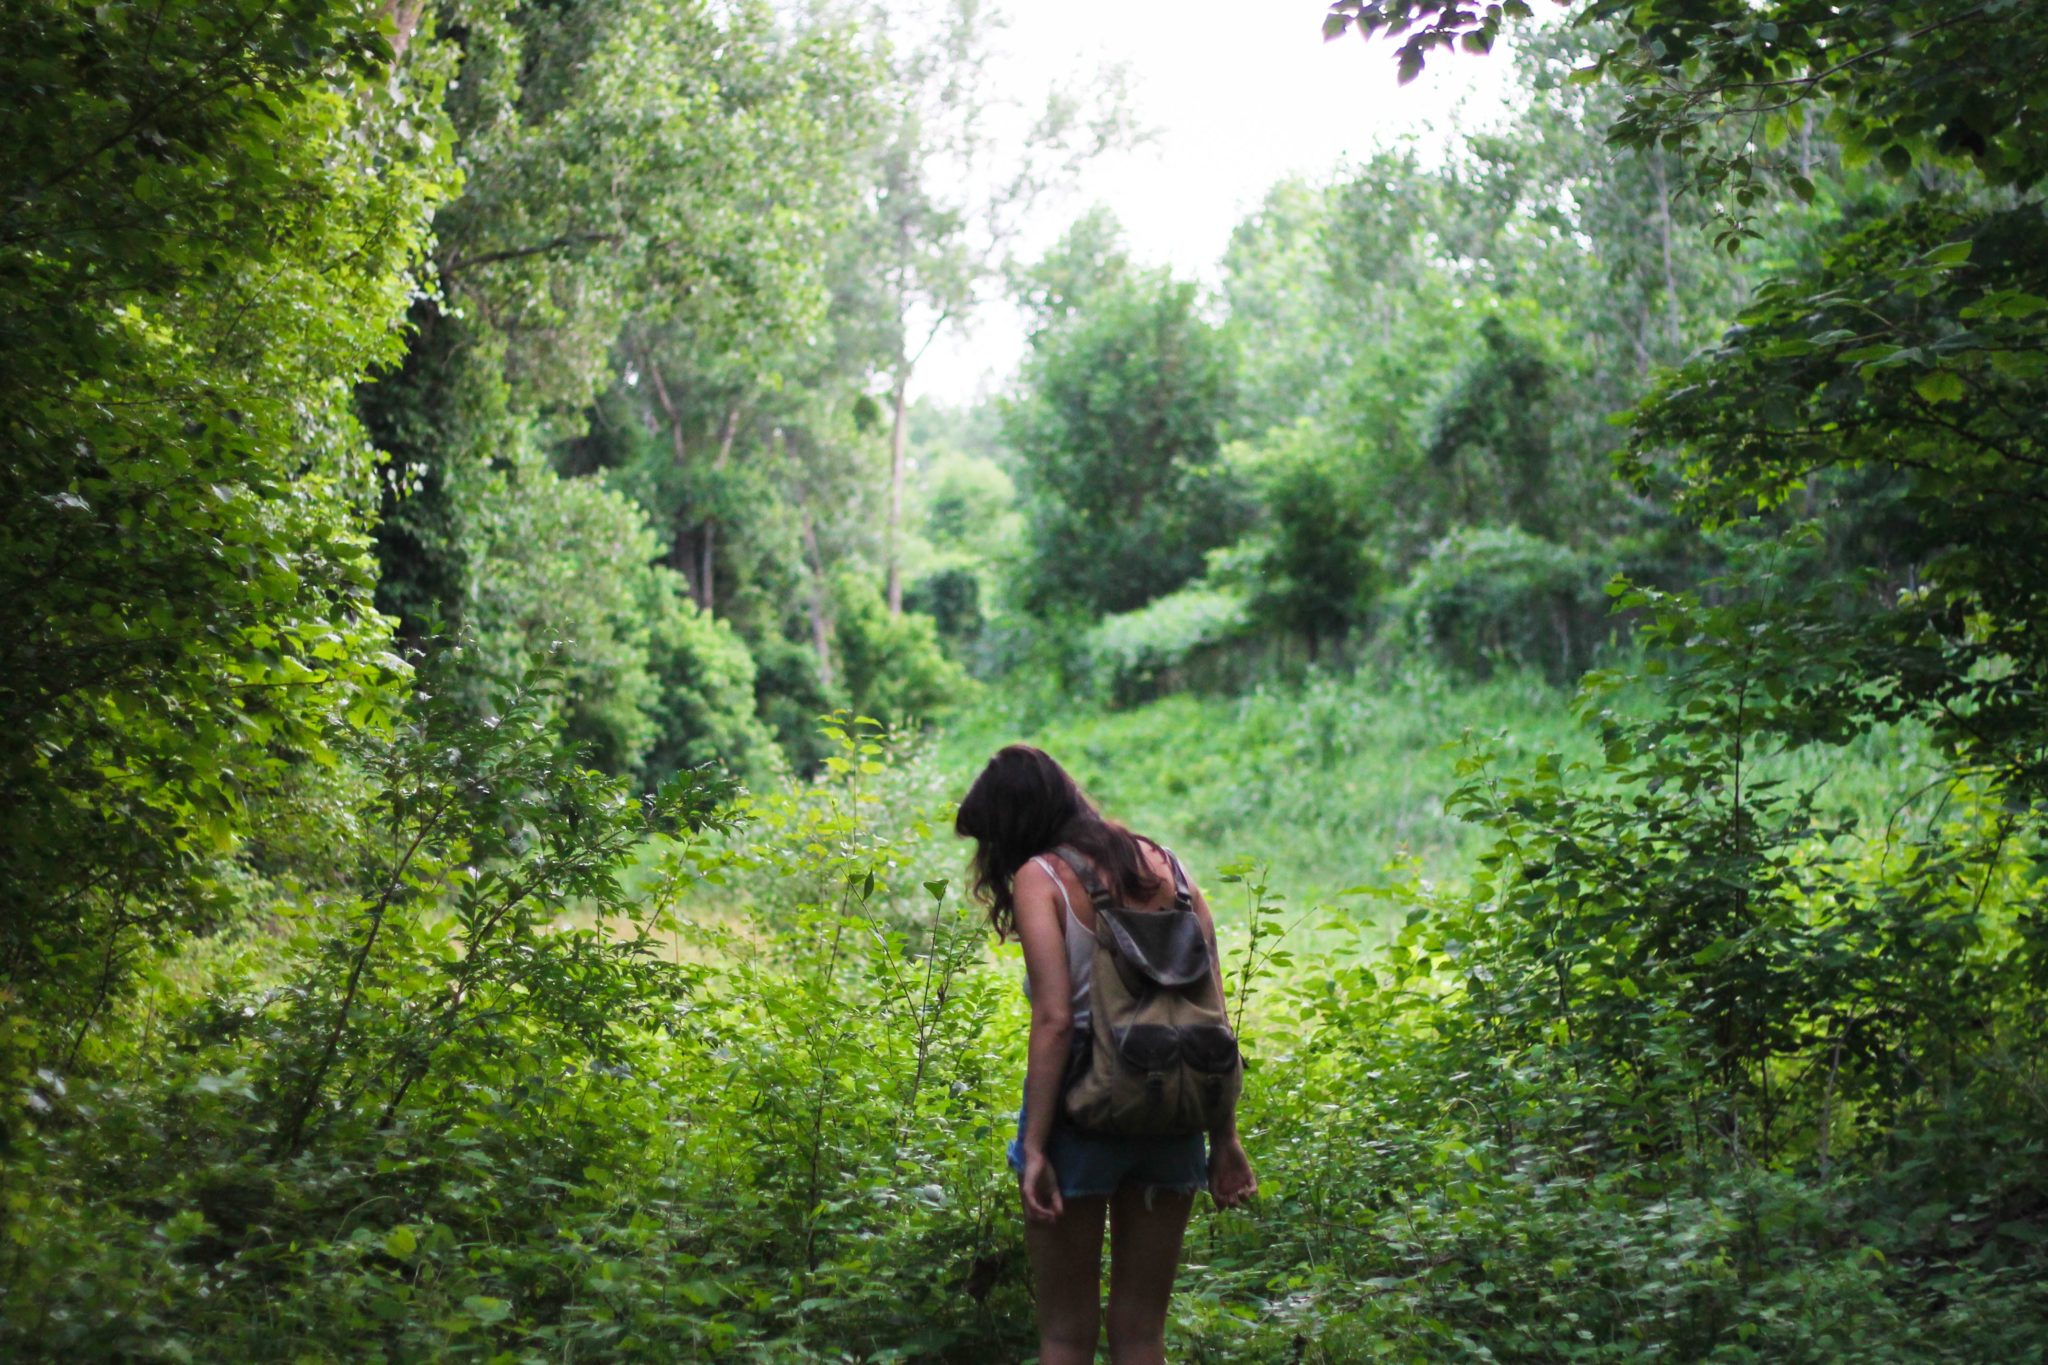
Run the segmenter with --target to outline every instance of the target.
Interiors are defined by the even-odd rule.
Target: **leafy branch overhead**
[[[2048,54],[2048,35],[2027,0],[1867,0],[1820,6],[1801,0],[1606,0],[1596,3],[1557,0],[1595,44],[1574,80],[1610,83],[1624,92],[1624,107],[1608,131],[1614,145],[1683,153],[1702,191],[1732,185],[1736,206],[1747,210],[1762,192],[1760,169],[1807,117],[1816,116],[1850,159],[1877,159],[1894,175],[1916,166],[1968,166],[1988,183],[2025,188],[2039,182],[2048,153],[2041,84],[2035,74]],[[1404,82],[1418,75],[1432,52],[1487,52],[1512,22],[1534,17],[1529,3],[1462,4],[1454,0],[1336,0],[1325,21],[1326,38],[1350,32],[1397,41],[1397,72]],[[1812,184],[1802,176],[1792,189],[1810,196]]]

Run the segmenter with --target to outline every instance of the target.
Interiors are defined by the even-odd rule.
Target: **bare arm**
[[[1210,1131],[1210,1190],[1212,1197],[1220,1207],[1229,1208],[1243,1204],[1256,1193],[1257,1181],[1239,1137],[1234,1105],[1229,1114]],[[1201,891],[1190,879],[1190,891],[1194,909],[1208,943],[1215,974],[1218,1002],[1226,1004],[1223,987],[1223,967],[1211,912]]]
[[[1013,892],[1017,927],[1023,949],[1032,1003],[1025,1091],[1025,1127],[1020,1142],[1025,1164],[1022,1184],[1026,1215],[1042,1221],[1057,1217],[1062,1208],[1056,1180],[1042,1179],[1039,1170],[1046,1170],[1045,1153],[1058,1104],[1073,1031],[1071,985],[1067,968],[1064,921],[1053,880],[1035,863],[1027,862],[1017,875]]]

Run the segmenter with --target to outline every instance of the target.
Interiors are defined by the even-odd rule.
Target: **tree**
[[[891,55],[898,103],[872,156],[875,199],[864,229],[864,275],[884,351],[890,409],[890,461],[885,548],[886,599],[891,616],[901,613],[903,580],[897,544],[902,519],[909,390],[917,365],[947,327],[967,324],[991,285],[1002,277],[1020,232],[1036,208],[1071,185],[1087,161],[1132,139],[1120,70],[1098,74],[1090,101],[1055,86],[1026,134],[1014,144],[995,135],[989,69],[991,42],[1002,21],[979,0],[945,0],[937,14],[914,15],[890,37],[904,36]]]
[[[375,724],[403,667],[387,650],[387,622],[374,608],[365,516],[373,456],[345,396],[370,368],[395,358],[431,211],[453,180],[438,107],[445,64],[418,43],[398,70],[392,47],[412,37],[353,0],[279,7],[191,0],[173,5],[11,6],[0,19],[0,78],[11,91],[0,154],[0,564],[0,804],[9,814],[0,852],[0,979],[30,1031],[11,1040],[48,1057],[75,1056],[93,1021],[149,953],[233,906],[223,865],[249,831],[249,811],[309,763],[333,763],[344,731]]]
[[[1082,312],[1034,336],[1023,374],[1023,396],[1006,411],[1005,430],[1022,461],[1018,483],[1026,501],[1027,539],[1023,600],[1033,611],[1074,608],[1097,613],[1130,610],[1183,584],[1201,571],[1205,551],[1229,542],[1246,521],[1243,500],[1217,456],[1234,395],[1230,351],[1221,330],[1200,316],[1197,288],[1163,273],[1140,273],[1091,294]]]
[[[2028,188],[2046,178],[2048,12],[2006,3],[1804,4],[1650,0],[1577,8],[1615,26],[1582,78],[1616,82],[1628,97],[1606,130],[1616,146],[1673,153],[1690,189],[1721,196],[1714,239],[1729,251],[1757,242],[1767,198],[1824,199],[1797,159],[1800,132],[1818,123],[1850,165],[1873,164],[1894,181],[1781,257],[1720,339],[1665,376],[1631,414],[1623,471],[1638,498],[1665,499],[1719,542],[1729,571],[1694,592],[1613,583],[1620,607],[1640,614],[1641,665],[1588,677],[1579,706],[1602,741],[1603,761],[1581,767],[1546,756],[1526,775],[1500,778],[1476,760],[1457,802],[1497,832],[1470,914],[1445,930],[1494,1065],[1510,1068],[1565,1052],[1568,1071],[1612,1087],[1586,1132],[1646,1154],[1683,1152],[1689,1176],[1756,1192],[1755,1176],[1827,1193],[1816,1202],[1828,1241],[1901,1268],[1885,1289],[1914,1333],[1943,1334],[1951,1295],[1921,1295],[1917,1276],[1936,1264],[1959,1294],[2002,1306],[2002,1277],[2039,1288],[2040,1259],[1935,1226],[1957,1208],[2033,1208],[2045,1178],[2032,1068],[2043,1051],[2048,938],[2041,930],[2040,852],[2048,843],[2048,654],[2043,413],[2048,411],[2048,222]],[[1782,781],[1792,764],[1825,774],[1833,751],[1926,734],[1929,770],[1893,787],[1877,829],[1825,816],[1814,784]],[[1454,41],[1482,50],[1525,5],[1345,2],[1331,25],[1403,32],[1402,72]],[[1865,498],[1893,535],[1881,559],[1838,542],[1865,524]]]
[[[786,33],[765,8],[715,10],[694,0],[597,0],[547,9],[477,2],[453,4],[445,16],[460,45],[463,77],[447,108],[468,171],[463,193],[436,222],[437,295],[419,300],[405,365],[360,395],[373,432],[394,458],[380,533],[382,599],[415,638],[435,629],[466,632],[476,698],[517,677],[533,652],[558,645],[570,696],[596,698],[624,686],[638,701],[597,707],[575,723],[616,772],[635,767],[663,721],[648,670],[659,621],[626,619],[670,591],[621,589],[618,574],[562,574],[558,530],[585,547],[641,545],[644,512],[614,488],[568,489],[550,457],[582,433],[615,362],[631,369],[679,484],[697,497],[650,506],[692,542],[673,555],[701,610],[714,609],[716,500],[747,404],[779,356],[819,322],[827,298],[822,261],[845,191],[826,154],[858,118],[860,67],[836,30]]]

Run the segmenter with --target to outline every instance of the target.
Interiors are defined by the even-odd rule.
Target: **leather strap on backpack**
[[[1092,905],[1098,909],[1114,906],[1110,893],[1091,862],[1076,851],[1065,845],[1060,845],[1052,851],[1076,873],[1089,895]]]
[[[1090,896],[1091,904],[1097,908],[1114,907],[1116,903],[1092,862],[1077,851],[1065,845],[1059,845],[1051,851],[1074,870]],[[1193,903],[1190,886],[1181,862],[1171,850],[1148,839],[1143,840],[1166,856],[1172,870],[1176,907],[1191,908]]]
[[[1166,856],[1172,869],[1177,906],[1191,908],[1193,903],[1189,883],[1180,861],[1172,851],[1160,845],[1154,845]]]

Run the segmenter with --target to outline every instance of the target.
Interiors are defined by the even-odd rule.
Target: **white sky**
[[[1232,229],[1274,182],[1292,173],[1326,177],[1345,157],[1361,157],[1408,134],[1418,135],[1425,160],[1462,102],[1468,116],[1490,123],[1505,87],[1506,54],[1436,56],[1419,79],[1405,88],[1396,83],[1392,47],[1349,36],[1326,45],[1319,31],[1326,0],[1009,0],[1007,29],[996,39],[1003,96],[1035,110],[1049,84],[1117,62],[1128,63],[1139,124],[1157,134],[1145,147],[1097,162],[1074,199],[1048,209],[1025,255],[1051,244],[1082,208],[1103,202],[1120,218],[1137,258],[1212,282]],[[962,404],[1009,378],[1022,351],[1021,325],[1005,305],[984,306],[970,335],[956,329],[938,341],[919,369],[912,392]]]

